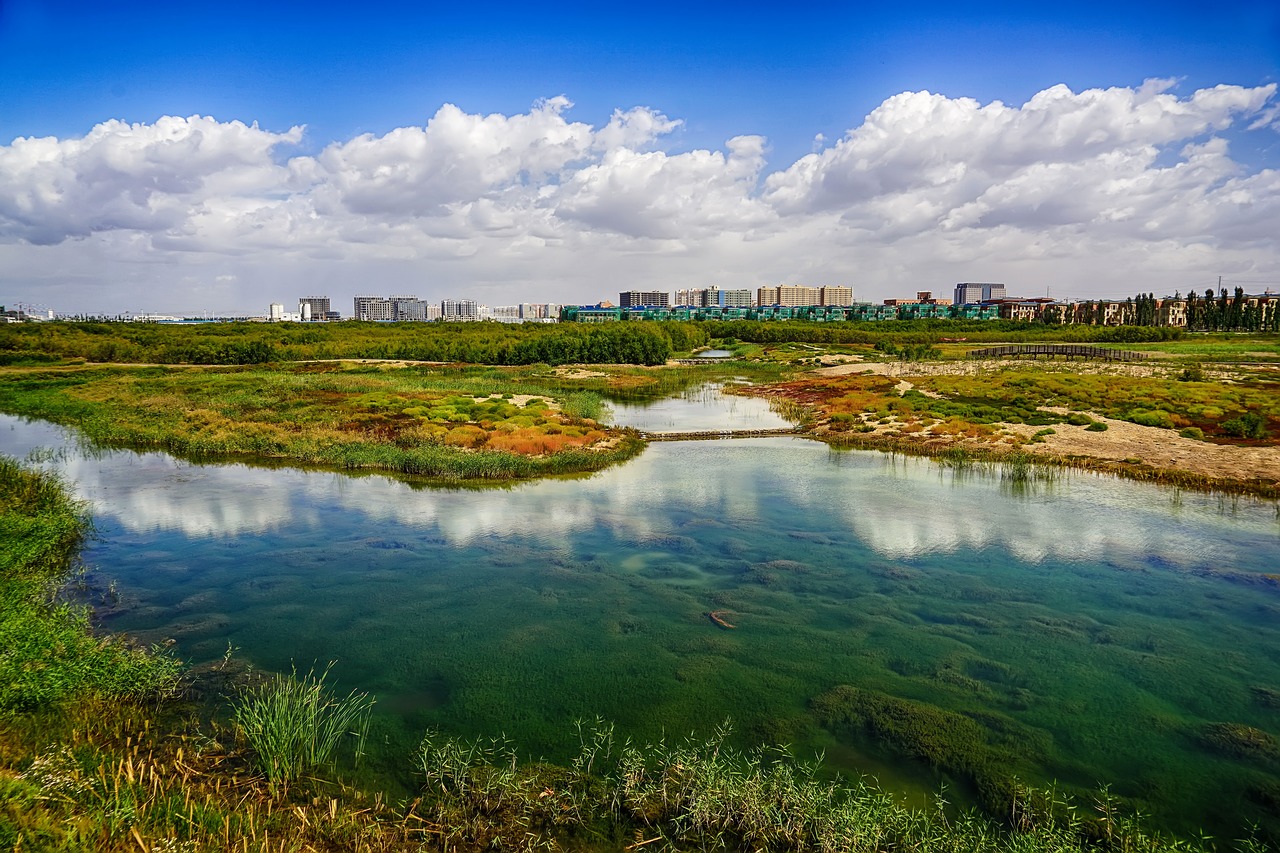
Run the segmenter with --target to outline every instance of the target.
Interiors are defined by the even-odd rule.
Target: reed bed
[[[257,765],[273,790],[298,780],[303,774],[333,767],[341,743],[351,739],[354,758],[357,763],[363,755],[374,700],[365,693],[353,691],[343,698],[334,695],[326,683],[331,664],[318,675],[312,670],[300,677],[295,669],[289,676],[278,675],[249,690],[234,707],[233,718],[237,730],[253,751]]]

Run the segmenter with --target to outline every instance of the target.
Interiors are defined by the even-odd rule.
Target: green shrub
[[[1188,427],[1181,430],[1179,434],[1181,437],[1198,440],[1204,440],[1204,434],[1201,428],[1195,427]]]
[[[1266,420],[1260,415],[1255,412],[1246,412],[1240,416],[1222,423],[1221,427],[1227,434],[1241,438],[1250,439],[1262,439],[1267,437]]]
[[[1134,423],[1145,426],[1170,429],[1174,428],[1174,424],[1169,413],[1159,410],[1138,410],[1131,413],[1127,419]]]
[[[1093,419],[1087,415],[1081,412],[1071,412],[1066,419],[1066,423],[1076,426],[1087,426],[1094,423]]]
[[[1107,431],[1108,425],[1103,422],[1093,422],[1085,428],[1085,431],[1098,432]]]

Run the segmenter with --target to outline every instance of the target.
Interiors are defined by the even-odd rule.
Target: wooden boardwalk
[[[640,431],[640,437],[651,442],[667,441],[714,440],[791,435],[798,434],[798,429],[794,427],[781,428],[746,430],[721,430],[670,432],[654,431]]]
[[[969,352],[968,358],[976,359],[1030,357],[1034,358],[1042,356],[1051,358],[1061,356],[1069,359],[1077,357],[1087,359],[1114,361],[1136,361],[1148,358],[1147,354],[1137,352],[1085,345],[1069,344],[1020,344],[989,347]]]

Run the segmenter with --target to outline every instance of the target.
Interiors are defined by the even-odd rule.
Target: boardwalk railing
[[[1135,361],[1148,358],[1147,354],[1130,351],[1075,344],[1020,344],[990,347],[972,351],[967,356],[973,359],[1046,356],[1051,357],[1062,356],[1069,359],[1075,357],[1111,361]]]
[[[741,438],[749,438],[797,434],[798,430],[792,426],[787,428],[735,430],[685,431],[680,432],[642,431],[640,437],[649,441],[669,441],[712,440]]]
[[[711,364],[720,364],[732,361],[731,357],[705,357],[699,358],[672,359],[674,362],[681,365],[688,365],[697,366]]]

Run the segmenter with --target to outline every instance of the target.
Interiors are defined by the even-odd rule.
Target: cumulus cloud
[[[214,197],[255,197],[292,189],[289,172],[272,161],[272,151],[279,145],[299,142],[304,128],[295,127],[284,133],[274,133],[237,121],[219,122],[207,117],[193,116],[189,118],[165,117],[152,124],[102,123],[81,139],[20,138],[0,149],[0,236],[15,237],[41,245],[103,231],[124,230],[155,232],[179,226],[206,202]]]
[[[1150,81],[1139,88],[1092,89],[1077,94],[1061,84],[1038,93],[1020,108],[922,92],[899,94],[887,100],[833,147],[802,158],[792,166],[769,177],[764,197],[779,210],[792,213],[854,208],[884,197],[904,196],[905,207],[924,206],[943,213],[979,198],[984,193],[1007,186],[1020,198],[1047,190],[1060,197],[1062,189],[1051,185],[1066,171],[1074,170],[1093,185],[1150,168],[1162,146],[1228,128],[1234,120],[1258,113],[1275,96],[1276,84],[1261,87],[1217,86],[1181,99],[1167,92],[1173,81]]]
[[[740,136],[727,141],[728,154],[700,150],[672,155],[661,152],[640,153],[625,147],[609,150],[599,162],[578,170],[568,179],[554,201],[557,215],[594,229],[603,229],[627,236],[666,239],[696,239],[712,231],[749,229],[768,221],[772,213],[752,195],[764,162],[764,139],[757,136]]]
[[[424,124],[332,143],[313,155],[289,155],[304,129],[273,132],[237,121],[167,117],[150,124],[102,123],[80,139],[20,138],[0,148],[0,258],[42,281],[79,259],[100,270],[102,256],[129,263],[208,264],[210,258],[236,259],[236,285],[261,302],[259,284],[289,262],[367,264],[365,278],[395,268],[409,281],[426,267],[459,282],[528,289],[552,281],[613,279],[620,286],[755,285],[785,280],[851,283],[866,297],[876,286],[940,275],[935,287],[975,275],[1089,276],[1123,262],[1164,276],[1172,264],[1273,271],[1280,265],[1272,237],[1280,226],[1280,173],[1245,166],[1233,158],[1227,140],[1233,134],[1272,130],[1277,113],[1276,86],[1214,86],[1180,96],[1169,79],[1136,86],[1074,92],[1061,84],[1038,93],[1021,106],[920,92],[895,94],[834,142],[816,134],[813,152],[790,164],[770,164],[765,138],[734,136],[718,150],[678,150],[680,121],[644,105],[616,111],[599,127],[569,118],[573,104],[563,96],[541,100],[524,113],[479,115],[446,103]],[[596,299],[606,294],[547,292],[546,299]],[[624,258],[627,282],[615,274]],[[1128,271],[1123,288],[1141,278]]]

